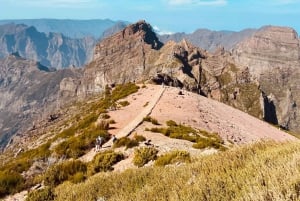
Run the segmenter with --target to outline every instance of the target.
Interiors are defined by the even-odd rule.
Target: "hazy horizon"
[[[160,33],[168,33],[181,32],[190,33],[200,28],[205,28],[218,31],[222,30],[237,31],[249,28],[259,28],[266,25],[284,26],[293,27],[299,34],[300,30],[300,24],[297,22],[300,17],[300,0],[267,0],[263,1],[253,0],[238,1],[232,0],[162,0],[142,1],[126,0],[128,1],[118,0],[113,1],[103,0],[46,0],[42,1],[34,0],[1,0],[0,16],[0,20],[13,19],[73,19],[77,20],[110,19],[115,21],[120,20],[127,21],[133,23],[141,19],[144,19],[148,22]]]

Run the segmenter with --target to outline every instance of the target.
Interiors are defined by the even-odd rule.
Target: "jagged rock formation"
[[[90,93],[99,92],[103,90],[105,86],[111,84],[138,81],[142,81],[150,79],[159,84],[163,82],[167,85],[182,87],[187,89],[226,103],[232,105],[257,117],[262,117],[262,112],[260,106],[260,92],[257,85],[250,81],[249,73],[247,68],[239,68],[234,65],[229,53],[222,48],[218,49],[213,55],[202,49],[197,48],[187,41],[183,40],[177,43],[171,41],[163,45],[157,38],[150,25],[143,20],[127,27],[122,31],[100,42],[95,48],[94,59],[86,68],[84,73],[84,77],[76,93],[80,96],[84,96]],[[249,98],[242,98],[246,95],[249,96],[250,91],[253,93]],[[248,90],[249,86],[252,90]]]
[[[252,37],[242,42],[230,53],[223,48],[217,49],[213,54],[195,47],[186,40],[176,43],[171,41],[162,46],[159,43],[149,24],[142,21],[126,28],[112,37],[104,40],[97,45],[95,50],[94,61],[87,66],[82,84],[79,91],[81,95],[91,92],[99,92],[108,84],[121,83],[131,81],[145,80],[150,78],[157,83],[164,83],[168,85],[182,87],[220,101],[275,124],[279,123],[282,127],[298,131],[298,113],[297,104],[299,95],[297,90],[299,77],[299,43],[297,35],[292,29],[269,27],[261,29]]]
[[[102,92],[106,85],[129,82],[137,82],[150,80],[156,83],[184,88],[225,103],[257,117],[262,118],[274,124],[278,123],[283,127],[299,132],[299,111],[298,107],[299,101],[299,42],[295,32],[291,29],[268,27],[261,30],[251,38],[240,43],[231,53],[222,48],[217,49],[214,53],[210,53],[205,50],[196,47],[186,40],[182,40],[178,43],[171,41],[163,45],[159,40],[149,24],[144,21],[140,21],[127,27],[114,35],[105,39],[97,44],[94,53],[94,59],[80,73],[72,69],[68,71],[47,72],[48,68],[39,66],[43,71],[37,69],[38,65],[26,62],[19,58],[2,60],[4,67],[0,69],[8,69],[12,66],[27,67],[29,72],[1,70],[0,91],[6,97],[1,102],[1,116],[5,117],[1,123],[6,135],[11,135],[22,127],[13,125],[6,118],[16,118],[18,114],[22,114],[17,122],[27,122],[23,119],[33,119],[31,111],[42,111],[34,108],[41,108],[50,105],[42,110],[45,111],[54,106],[53,104],[59,95],[61,104],[66,97],[83,98],[91,94]],[[22,117],[28,114],[28,118]],[[12,110],[12,114],[7,111]]]
[[[60,88],[59,83],[65,78],[71,80],[72,78],[77,79],[81,76],[81,69],[69,69],[54,71],[36,62],[27,60],[20,57],[12,55],[0,60],[0,92],[1,96],[0,101],[0,150],[9,141],[10,137],[16,134],[22,135],[22,131],[26,130],[34,126],[34,121],[38,118],[45,118],[51,115],[60,105],[69,100],[69,95],[64,93],[63,87]]]
[[[236,63],[243,66],[247,66],[253,79],[258,81],[261,89],[264,93],[264,117],[266,120],[271,119],[274,123],[278,122],[282,127],[299,132],[300,130],[300,113],[298,105],[300,101],[299,80],[300,82],[300,48],[298,35],[293,29],[285,27],[276,27],[268,26],[261,29],[252,37],[237,45],[237,46],[233,52]]]
[[[22,57],[33,60],[38,61],[43,65],[50,67],[61,68],[72,66],[82,66],[91,60],[93,53],[93,49],[96,42],[95,38],[87,37],[80,39],[72,39],[65,36],[59,33],[49,33],[47,34],[37,31],[34,27],[30,27],[23,25],[8,24],[0,26],[0,58],[3,58],[14,52],[18,52]]]
[[[179,42],[185,39],[189,41],[194,45],[196,46],[207,50],[213,52],[219,48],[219,47],[223,47],[227,50],[231,49],[238,43],[251,36],[256,30],[254,29],[246,29],[238,32],[228,31],[213,31],[206,29],[199,29],[194,32],[190,34],[181,33],[177,33],[168,35],[162,35],[158,36],[161,41],[165,43],[172,40],[172,41]]]

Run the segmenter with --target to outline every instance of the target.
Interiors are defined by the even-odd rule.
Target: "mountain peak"
[[[128,26],[122,31],[123,37],[124,38],[126,38],[134,36],[139,37],[146,43],[151,45],[153,49],[159,49],[161,48],[163,44],[158,40],[158,38],[153,30],[152,26],[144,20],[141,20],[137,22]]]

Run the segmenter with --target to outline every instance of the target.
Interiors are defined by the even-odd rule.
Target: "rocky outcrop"
[[[280,126],[300,133],[300,113],[298,104],[300,103],[300,93],[299,89],[300,73],[300,48],[298,35],[293,29],[285,27],[276,27],[268,26],[261,29],[252,37],[244,41],[237,45],[233,52],[234,59],[237,64],[248,68],[250,72],[252,79],[258,81],[260,88],[264,93],[265,97],[265,113],[264,117],[267,121],[270,117],[270,108],[273,112],[272,118],[272,122],[278,122]],[[271,103],[271,109],[269,104],[267,103]]]
[[[163,45],[157,38],[150,25],[143,21],[137,23],[129,26],[112,36],[100,42],[95,48],[94,59],[86,68],[84,72],[84,77],[76,92],[78,96],[85,96],[91,93],[97,93],[102,91],[106,85],[119,83],[144,81],[150,79],[155,82],[187,89],[203,95],[229,104],[258,117],[262,117],[262,110],[260,106],[260,91],[255,83],[250,81],[249,73],[247,68],[238,68],[233,62],[229,53],[222,48],[219,49],[213,54],[194,46],[185,39],[178,43],[171,41]],[[242,98],[249,93],[252,93],[250,98]],[[249,86],[252,90],[247,90]]]
[[[72,79],[76,80],[80,78],[81,74],[81,69],[68,69],[56,71],[51,70],[37,62],[26,60],[20,57],[12,55],[0,60],[0,139],[0,150],[6,144],[13,135],[22,135],[23,131],[32,128],[35,120],[45,118],[49,116],[64,103],[70,101],[70,95],[66,94],[64,88],[59,85],[60,82],[65,79]]]
[[[58,69],[67,67],[71,66],[75,66],[79,67],[91,61],[93,53],[93,49],[96,42],[95,38],[87,37],[80,39],[72,39],[65,36],[59,33],[50,33],[46,34],[38,31],[33,27],[30,27],[23,25],[8,24],[0,26],[0,58],[4,58],[14,52],[18,52],[23,58],[39,61],[42,65],[50,67],[54,67]]]

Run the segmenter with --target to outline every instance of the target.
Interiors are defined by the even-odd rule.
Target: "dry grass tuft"
[[[66,183],[56,188],[57,201],[62,201],[66,200],[73,201],[90,201],[102,198],[113,201],[120,200],[184,200],[188,201],[197,200],[210,200],[214,201],[221,200],[241,201],[264,200],[280,201],[281,200],[300,200],[299,188],[300,184],[300,143],[286,143],[264,142],[231,150],[208,156],[201,157],[191,163],[167,167],[152,167],[129,170],[122,173],[98,174],[88,179],[85,183],[75,184]]]

